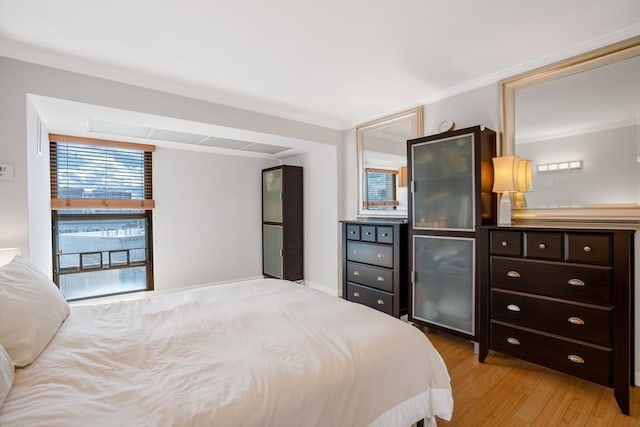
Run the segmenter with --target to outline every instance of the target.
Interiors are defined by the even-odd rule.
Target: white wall
[[[338,187],[338,166],[335,160],[338,154],[336,147],[326,146],[319,146],[309,153],[283,159],[283,164],[302,166],[304,170],[303,174],[304,184],[304,270],[305,284],[337,296],[341,288],[341,280],[339,273],[337,251],[340,245],[340,237],[337,225],[339,216],[337,203]],[[313,195],[312,199],[307,195]]]
[[[158,147],[153,156],[154,168],[154,184],[153,189],[156,208],[153,213],[154,265],[155,290],[161,290],[262,275],[261,216],[261,170],[279,164],[273,160],[246,158],[171,149]]]
[[[27,109],[27,95],[32,94],[109,107],[265,133],[272,144],[280,136],[302,140],[335,148],[341,141],[342,133],[334,130],[116,82],[0,57],[0,163],[14,164],[15,178],[11,181],[0,181],[0,198],[3,208],[0,212],[0,247],[18,247],[23,255],[35,258],[42,271],[50,272],[50,221],[48,199],[47,157],[33,152],[35,112]],[[182,188],[157,189],[154,196],[158,206],[154,213],[154,231],[158,246],[155,250],[157,287],[162,288],[201,281],[241,278],[258,272],[256,256],[261,250],[261,235],[259,231],[260,209],[252,214],[244,203],[259,203],[260,196],[248,202],[249,176],[240,178],[240,183],[232,184],[235,176],[259,171],[266,162],[260,160],[164,150],[158,149],[154,159],[154,174],[159,182],[166,182],[168,176],[181,183],[181,176],[173,174],[173,170],[183,170],[182,177],[203,177],[208,186],[202,192],[221,192],[232,203],[206,198],[192,206],[197,219],[207,219],[205,233],[194,224],[194,212],[174,211],[184,204],[185,181]],[[304,194],[309,204],[333,211],[334,221],[322,221],[309,237],[307,245],[325,247],[324,236],[334,234],[338,205],[335,184],[326,191]],[[309,160],[310,166],[327,170],[331,181],[335,179],[338,160],[335,155]],[[255,217],[255,233],[250,240],[245,237],[240,241],[229,230],[249,223]],[[170,261],[175,254],[170,242],[173,238],[180,247],[180,256],[186,258],[192,256],[200,262],[178,264]],[[317,276],[321,286],[332,289],[338,286],[334,274]],[[238,263],[225,262],[227,254],[233,254],[234,260],[242,260],[248,252],[247,269],[240,271]],[[214,257],[204,255],[203,248],[210,253],[215,245],[215,254],[222,254],[221,248],[227,248],[219,264]],[[313,258],[307,258],[309,272],[324,268],[323,261],[317,266]],[[183,233],[176,232],[174,220],[190,222]],[[226,232],[216,239],[211,236],[222,223]],[[259,172],[254,185],[259,195],[260,187]],[[177,272],[188,268],[190,274],[181,276]],[[237,187],[215,190],[222,184]],[[253,246],[234,252],[241,244]],[[195,200],[195,194],[188,194],[190,202]],[[192,252],[184,253],[187,247],[193,248]],[[337,242],[331,249],[336,254]]]
[[[342,175],[343,181],[342,190],[342,198],[343,206],[341,219],[349,220],[355,218],[357,214],[357,178],[358,174],[357,167],[356,136],[356,129],[350,129],[343,132],[343,157],[344,161],[342,165]]]
[[[428,135],[438,133],[437,126],[442,120],[451,119],[455,122],[455,129],[461,129],[478,125],[482,125],[491,129],[497,132],[499,123],[499,90],[497,84],[492,84],[471,91],[460,94],[429,104],[425,105],[425,134]]]
[[[29,171],[27,182],[27,195],[29,238],[29,258],[37,265],[50,277],[52,276],[52,241],[50,198],[49,154],[48,133],[46,127],[42,124],[38,115],[31,102],[27,100],[26,109],[27,125],[26,134],[27,138],[26,143],[27,167]]]

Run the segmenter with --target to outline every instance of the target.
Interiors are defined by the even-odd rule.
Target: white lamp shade
[[[493,158],[494,172],[494,177],[493,192],[499,193],[519,191],[518,186],[518,168],[520,160],[517,156],[505,156],[501,157],[497,157]]]
[[[408,174],[407,166],[402,166],[398,169],[397,176],[397,182],[398,182],[397,186],[401,188],[406,187],[407,187],[408,183],[408,177],[407,172]]]
[[[527,192],[531,190],[532,186],[532,161],[527,159],[520,159],[518,163],[518,167],[517,172],[518,176],[517,185],[517,191],[522,192]]]
[[[20,252],[18,248],[0,248],[0,267],[1,267],[9,263],[16,255],[20,255]]]

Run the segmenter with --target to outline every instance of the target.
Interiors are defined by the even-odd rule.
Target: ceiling
[[[290,156],[310,151],[319,144],[307,140],[225,126],[149,114],[127,110],[118,109],[32,94],[28,94],[28,99],[45,125],[47,132],[82,137],[151,144],[168,148],[250,157],[256,157],[272,159]]]
[[[640,0],[519,0],[452,0],[368,0],[354,1],[320,0],[171,1],[111,0],[100,1],[58,0],[54,2],[1,0],[0,5],[0,55],[38,63],[341,130],[381,116],[490,83],[527,69],[640,33]]]

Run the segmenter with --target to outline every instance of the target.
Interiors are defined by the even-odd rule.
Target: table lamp
[[[494,176],[493,192],[500,194],[499,210],[498,215],[498,226],[511,226],[511,197],[510,193],[514,193],[519,191],[518,186],[519,179],[518,174],[518,170],[520,159],[516,156],[504,156],[493,158]]]
[[[518,173],[517,191],[514,195],[514,208],[525,208],[527,205],[524,193],[532,190],[532,161],[528,159],[519,159],[518,166],[517,175]]]

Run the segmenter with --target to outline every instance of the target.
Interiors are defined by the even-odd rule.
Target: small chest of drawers
[[[382,221],[342,221],[343,260],[343,299],[363,304],[393,316],[399,317],[407,313],[407,294],[408,290],[407,277],[407,224],[402,222]]]
[[[631,312],[633,232],[624,230],[504,227],[483,227],[480,233],[480,244],[485,247],[481,263],[481,321],[483,329],[480,339],[480,361],[484,362],[489,350],[494,350],[613,388],[615,397],[622,412],[629,414],[629,388],[631,384],[631,344],[633,317]]]

